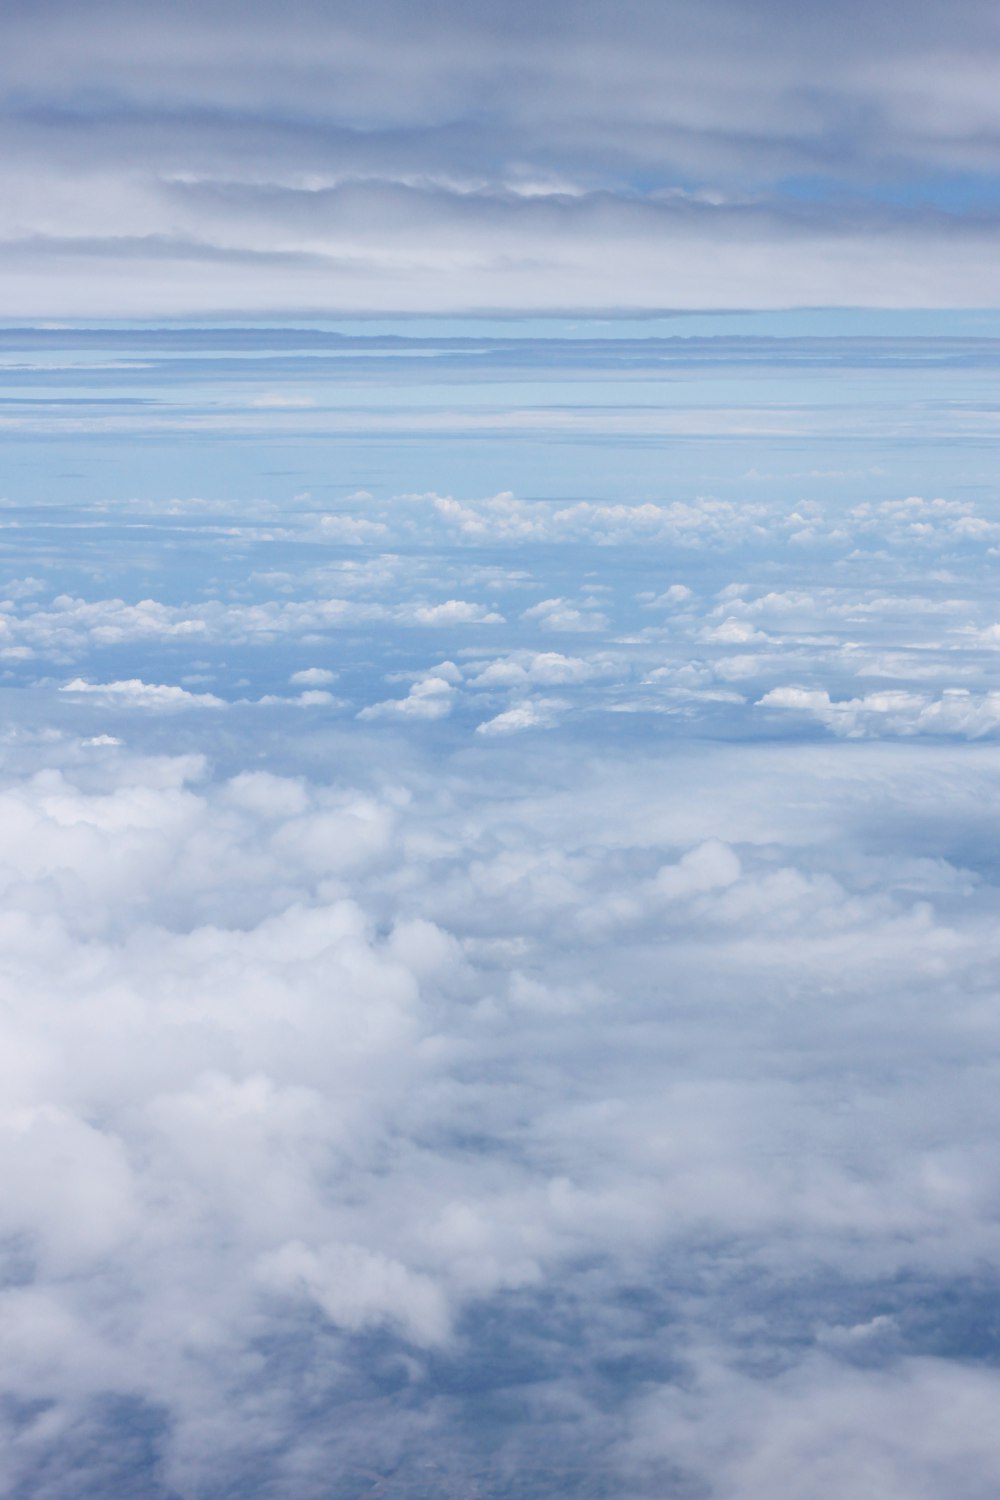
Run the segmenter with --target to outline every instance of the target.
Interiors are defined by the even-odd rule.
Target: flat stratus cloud
[[[835,12],[816,5],[692,3],[484,8],[444,2],[413,13],[394,2],[377,6],[176,5],[162,15],[127,0],[80,9],[57,3],[6,7],[0,87],[4,109],[2,264],[12,315],[154,314],[232,309],[415,310],[751,306],[803,304],[958,305],[995,302],[997,230],[990,205],[999,165],[994,77],[1000,43],[989,6],[973,0],[943,14],[928,4],[909,10],[905,27],[889,3]]]
[[[119,704],[166,712],[196,708],[220,709],[226,706],[224,700],[210,693],[193,693],[177,685],[149,684],[137,678],[100,684],[77,678],[64,684],[60,691],[70,695],[92,695],[100,701],[109,704]]]

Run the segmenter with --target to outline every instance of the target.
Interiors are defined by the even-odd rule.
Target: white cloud
[[[378,541],[389,535],[389,527],[382,522],[354,516],[338,515],[323,515],[318,522],[324,538],[355,544]]]
[[[564,700],[555,698],[533,698],[517,704],[513,707],[478,725],[476,733],[487,737],[503,736],[529,729],[553,727],[558,720],[559,712],[569,706]]]
[[[403,612],[404,617],[417,624],[434,626],[475,623],[494,624],[503,623],[503,616],[496,612],[488,609],[483,605],[452,599],[438,604],[414,606]]]
[[[357,1244],[324,1245],[318,1252],[297,1241],[284,1244],[261,1259],[258,1272],[264,1284],[292,1296],[309,1296],[335,1324],[353,1331],[389,1323],[398,1325],[408,1339],[419,1346],[443,1343],[449,1332],[449,1310],[445,1297],[432,1279],[413,1272],[401,1263]]]
[[[844,1368],[814,1355],[793,1370],[759,1381],[705,1359],[693,1388],[663,1387],[637,1409],[628,1451],[637,1471],[665,1475],[672,1468],[694,1475],[708,1467],[732,1500],[760,1500],[761,1496],[781,1494],[800,1500],[829,1500],[863,1486],[887,1500],[936,1500],[943,1473],[963,1476],[957,1481],[965,1494],[988,1493],[1000,1465],[1000,1446],[988,1414],[1000,1391],[1000,1376],[991,1368],[957,1368],[935,1358],[909,1359],[894,1371]]]
[[[769,638],[765,633],[755,629],[746,622],[730,617],[724,620],[720,625],[705,629],[702,633],[702,638],[707,641],[720,644],[737,645],[766,642]]]
[[[571,601],[561,598],[550,598],[530,607],[522,613],[522,619],[538,623],[542,629],[561,632],[592,632],[606,629],[609,623],[607,616],[594,608],[579,609]]]
[[[330,669],[317,667],[313,667],[298,670],[290,675],[289,680],[293,685],[308,689],[325,688],[337,680],[338,673]]]
[[[0,788],[1,1224],[20,1271],[3,1287],[2,1377],[18,1400],[46,1403],[47,1420],[8,1429],[6,1476],[27,1481],[56,1430],[110,1442],[105,1392],[170,1414],[157,1449],[177,1489],[255,1471],[311,1494],[351,1464],[355,1436],[379,1473],[401,1405],[367,1386],[384,1379],[422,1423],[399,1473],[404,1490],[440,1443],[465,1474],[482,1460],[456,1444],[466,1397],[441,1402],[441,1381],[464,1382],[478,1360],[509,1390],[523,1381],[505,1360],[526,1358],[543,1411],[571,1410],[592,1426],[594,1472],[638,1493],[663,1493],[665,1464],[756,1496],[808,1481],[819,1500],[870,1471],[902,1495],[933,1460],[950,1476],[971,1451],[984,1476],[1000,1472],[987,1439],[970,1449],[945,1414],[994,1399],[985,1373],[907,1353],[924,1338],[907,1287],[915,1277],[931,1340],[949,1305],[933,1289],[959,1286],[998,1251],[988,1165],[997,1099],[986,1057],[997,1028],[977,979],[997,956],[991,864],[970,873],[937,846],[944,788],[955,844],[971,850],[994,769],[986,749],[930,747],[918,764],[885,747],[676,745],[662,753],[581,758],[553,748],[513,790],[486,737],[474,760],[443,781],[439,761],[372,764],[377,793],[254,768],[215,780],[200,757],[76,756],[75,741],[23,747]],[[855,1309],[846,1326],[890,1318],[886,1337],[814,1340],[844,1298]],[[676,1384],[656,1363],[664,1326],[680,1359],[714,1340],[717,1353]],[[624,1351],[610,1416],[598,1394],[610,1347]],[[918,1451],[895,1418],[910,1400],[928,1406]],[[519,1417],[502,1442],[510,1459],[545,1426]],[[323,1390],[321,1432],[302,1420],[304,1389]],[[547,1464],[562,1463],[568,1436],[548,1425]],[[738,1324],[752,1329],[761,1367],[742,1361]],[[70,1448],[72,1484],[95,1462]],[[872,845],[877,828],[906,827],[906,836]],[[554,710],[551,700],[528,700],[524,720]]]
[[[642,603],[648,608],[662,608],[673,609],[680,608],[690,605],[694,598],[693,590],[682,584],[674,584],[660,594],[645,593],[639,596]]]
[[[191,692],[176,685],[148,684],[137,678],[107,683],[93,683],[77,678],[63,685],[61,692],[74,695],[92,695],[101,703],[162,711],[198,708],[220,709],[226,707],[225,701],[212,694]]]
[[[858,698],[834,700],[826,690],[782,687],[770,690],[759,701],[759,707],[799,711],[817,719],[837,734],[847,736],[940,734],[976,738],[994,734],[1000,729],[1000,691],[977,695],[964,688],[950,688],[938,699],[899,689],[870,693]]]
[[[654,887],[657,895],[672,900],[707,891],[726,888],[738,880],[741,872],[740,861],[731,848],[717,840],[709,840],[689,851],[675,864],[663,865],[655,878]]]
[[[520,688],[532,685],[549,686],[582,684],[614,671],[614,666],[605,658],[587,659],[567,656],[557,652],[518,651],[495,659],[479,667],[470,683],[476,687],[505,687]]]
[[[623,29],[604,6],[531,19],[445,3],[401,31],[397,9],[305,7],[289,34],[273,4],[257,5],[234,40],[225,7],[181,5],[169,17],[102,0],[85,28],[74,8],[55,2],[47,29],[29,8],[11,12],[8,81],[38,106],[16,109],[3,165],[5,278],[23,315],[160,314],[179,311],[509,309],[864,305],[994,305],[994,225],[952,195],[935,210],[941,182],[987,177],[996,168],[995,33],[982,6],[964,1],[945,23],[933,6],[919,6],[902,36],[883,0],[865,26],[831,32],[828,14],[816,5],[767,4],[746,27],[733,4],[706,13],[635,4]],[[828,189],[804,204],[784,184],[817,173]],[[912,184],[905,201],[870,186]]]
[[[342,591],[375,594],[374,598],[315,597],[292,601],[269,599],[251,603],[210,602],[171,606],[150,598],[131,605],[120,599],[89,600],[63,595],[55,599],[49,609],[31,609],[29,613],[0,615],[0,654],[11,658],[38,655],[61,661],[77,659],[89,649],[156,641],[201,649],[210,644],[229,642],[265,646],[283,638],[301,638],[308,647],[310,636],[381,620],[405,627],[439,627],[503,623],[503,616],[485,605],[451,598],[437,603],[407,603],[390,605],[378,597],[392,582],[392,571],[378,565],[357,575],[341,569],[334,576]],[[263,580],[275,584],[281,581],[273,577]]]
[[[406,697],[402,699],[391,699],[367,706],[358,713],[357,718],[368,720],[393,716],[428,721],[440,719],[448,715],[452,709],[455,693],[453,684],[442,676],[429,676],[420,679],[412,685]]]
[[[429,505],[440,523],[469,542],[516,541],[552,542],[582,537],[603,545],[629,540],[668,539],[686,547],[702,547],[706,541],[735,540],[760,533],[770,519],[767,507],[757,504],[738,504],[709,497],[660,505],[649,502],[639,504],[580,502],[562,506],[522,499],[507,491],[485,499],[460,501],[446,495],[411,496],[411,503],[419,508]]]
[[[304,708],[336,706],[340,707],[344,706],[344,701],[338,699],[328,691],[321,689],[308,689],[292,697],[269,694],[255,700],[242,700],[246,701],[254,701],[260,706],[287,705]]]
[[[556,348],[521,329],[483,349],[370,333],[357,360],[325,328],[230,328],[266,364],[236,416],[269,455],[293,432],[308,473],[267,475],[280,501],[102,500],[59,505],[8,505],[1,518],[10,571],[46,579],[0,608],[4,714],[0,779],[0,1493],[49,1500],[217,1494],[320,1500],[389,1488],[402,1499],[472,1494],[568,1495],[809,1497],[995,1494],[999,1477],[989,1339],[997,1296],[997,927],[994,526],[988,501],[906,498],[907,447],[884,443],[886,417],[802,399],[832,343],[795,342],[796,405],[625,409],[486,405],[485,368]],[[73,339],[150,347],[151,374],[115,368],[104,390],[158,394],[115,420],[188,423],[197,453],[237,408],[180,399],[209,366],[163,351],[210,346],[221,333],[180,325],[163,333],[77,328]],[[993,354],[972,336],[955,344],[878,342],[915,404],[928,463],[957,464],[956,431],[986,432],[986,407],[915,401],[977,380]],[[469,485],[472,498],[393,494],[398,462],[479,476],[484,452],[554,489],[558,457],[586,433],[569,464],[592,500],[526,499]],[[363,372],[365,411],[245,410],[316,339],[330,397]],[[821,428],[839,445],[851,421],[893,471],[833,475],[801,452]],[[693,498],[695,457],[630,440],[684,428],[704,441],[722,498]],[[580,324],[552,357],[578,381],[599,337],[634,363],[637,341]],[[682,402],[737,357],[763,357],[755,339],[707,340],[696,382],[668,380]],[[93,458],[89,415],[63,402],[59,444]],[[450,432],[454,369],[467,373],[466,444],[411,436]],[[33,352],[32,393],[78,380]],[[772,478],[732,477],[765,433]],[[953,471],[956,495],[986,494],[978,456]],[[409,360],[420,409],[381,396]],[[434,179],[442,193],[489,199],[468,174]],[[149,711],[213,698],[237,698],[228,713]],[[164,447],[159,487],[197,455]],[[350,132],[350,151],[390,149],[368,127]],[[323,448],[326,416],[351,440]],[[121,438],[122,464],[154,450]],[[105,380],[89,354],[79,389]],[[372,490],[322,506],[363,477]],[[551,637],[559,620],[597,629]]]

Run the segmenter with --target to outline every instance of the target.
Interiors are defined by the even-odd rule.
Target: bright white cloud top
[[[8,303],[0,337],[0,1489],[3,1500],[423,1500],[854,1500],[992,1500],[1000,1488],[996,1136],[1000,1127],[996,821],[1000,710],[998,595],[995,18],[985,6],[841,9],[756,5],[359,6],[7,6],[0,261]]]

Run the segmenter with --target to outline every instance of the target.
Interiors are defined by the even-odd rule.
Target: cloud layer
[[[590,1426],[599,1476],[651,1496],[688,1474],[757,1498],[779,1481],[801,1496],[831,1497],[862,1474],[884,1473],[889,1494],[967,1464],[972,1494],[998,1473],[1000,1450],[983,1435],[970,1448],[935,1414],[914,1454],[906,1411],[990,1404],[996,1373],[947,1361],[951,1322],[979,1297],[998,1242],[988,1161],[995,1118],[995,1020],[982,987],[994,945],[992,874],[973,855],[990,762],[939,750],[908,765],[818,749],[730,749],[661,757],[573,772],[567,743],[535,794],[517,794],[502,763],[446,779],[415,762],[391,791],[249,770],[218,780],[198,757],[148,759],[65,741],[48,752],[49,769],[8,777],[3,797],[5,1145],[3,1370],[10,1396],[4,1479],[7,1494],[110,1494],[142,1473],[172,1495],[281,1487],[317,1497],[391,1470],[408,1495],[428,1463],[504,1495],[502,1473],[524,1464],[538,1491],[565,1480],[568,1434],[546,1459],[531,1446],[570,1421]],[[148,1469],[126,1440],[144,1422],[160,1433]],[[525,1380],[540,1382],[527,1420],[508,1404]],[[462,1393],[473,1369],[478,1398],[499,1404],[485,1423]],[[942,787],[952,821],[949,847],[939,846]]]
[[[3,333],[4,500],[0,522],[0,1493],[12,1500],[152,1500],[580,1497],[832,1500],[869,1491],[898,1500],[984,1500],[997,1492],[997,1056],[996,970],[997,512],[989,460],[996,344],[987,334],[755,337],[570,328],[335,331],[266,327],[40,330]]]
[[[904,28],[890,3],[830,10],[813,4],[653,3],[486,7],[441,3],[413,12],[392,2],[375,6],[180,4],[161,14],[127,0],[80,8],[57,1],[6,7],[1,89],[4,120],[2,259],[11,315],[143,315],[230,310],[380,311],[845,305],[992,305],[996,302],[997,29],[991,8],[977,0],[950,7],[911,6]]]

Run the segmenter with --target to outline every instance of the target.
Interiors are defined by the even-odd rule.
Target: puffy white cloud
[[[768,636],[745,621],[729,617],[719,625],[708,628],[703,632],[703,640],[726,645],[741,645],[768,641]]]
[[[602,544],[646,538],[671,539],[684,546],[700,547],[708,540],[736,539],[757,534],[768,517],[768,509],[757,504],[743,505],[711,498],[659,504],[598,503],[584,500],[565,506],[524,500],[507,491],[485,499],[460,501],[448,496],[416,496],[413,501],[418,505],[430,504],[438,520],[467,541],[478,542],[510,540],[548,542],[584,537]]]
[[[452,683],[444,677],[433,675],[420,679],[412,685],[405,698],[385,700],[368,706],[358,713],[359,719],[373,719],[396,715],[411,719],[426,720],[436,720],[447,716],[453,706],[455,691]]]
[[[449,1333],[449,1313],[446,1298],[432,1279],[410,1271],[405,1265],[357,1245],[329,1245],[317,1252],[294,1240],[263,1257],[258,1271],[264,1284],[293,1297],[309,1296],[336,1325],[355,1331],[388,1323],[399,1325],[407,1340],[418,1345],[440,1344]]]
[[[717,1485],[735,1500],[753,1500],[776,1493],[802,1500],[827,1500],[862,1487],[889,1500],[935,1500],[943,1474],[953,1475],[965,1494],[987,1493],[996,1479],[1000,1448],[988,1414],[1000,1391],[1000,1378],[993,1368],[957,1369],[935,1358],[909,1359],[892,1371],[840,1367],[818,1355],[769,1379],[752,1379],[705,1355],[692,1385],[663,1387],[637,1408],[628,1446],[637,1479],[680,1473],[693,1477],[709,1466]]]
[[[476,730],[477,734],[489,737],[507,735],[534,728],[550,728],[557,722],[560,711],[569,706],[564,699],[537,697],[528,699],[479,724]]]
[[[503,616],[496,612],[488,610],[485,606],[460,600],[451,599],[434,605],[416,605],[408,614],[415,624],[436,626],[443,625],[478,623],[494,624],[503,623]]]
[[[479,667],[470,681],[474,687],[500,687],[523,688],[533,685],[548,686],[581,684],[614,671],[614,666],[606,657],[592,658],[569,657],[559,652],[542,652],[518,651],[495,659]]]
[[[759,701],[759,707],[794,710],[816,718],[836,734],[851,737],[886,734],[897,735],[936,734],[977,738],[993,734],[1000,730],[1000,692],[974,694],[965,688],[950,688],[938,699],[899,689],[870,693],[858,698],[834,700],[826,690],[783,687],[770,690]]]
[[[662,866],[654,881],[656,893],[671,901],[691,894],[728,887],[738,880],[741,872],[740,861],[731,848],[717,840],[709,840],[686,853],[678,863]]]
[[[475,1378],[516,1389],[531,1371],[540,1421],[501,1419],[498,1440],[544,1494],[570,1450],[566,1433],[532,1459],[544,1412],[572,1409],[594,1425],[593,1468],[603,1481],[660,1494],[669,1464],[755,1497],[803,1472],[843,1484],[875,1462],[889,1494],[932,1462],[955,1474],[960,1443],[928,1419],[918,1463],[891,1415],[909,1396],[956,1412],[988,1376],[924,1353],[947,1317],[947,1292],[997,1252],[988,1151],[997,1105],[987,1056],[997,1027],[981,978],[996,948],[991,865],[965,870],[993,767],[977,747],[931,749],[919,764],[860,745],[846,762],[835,746],[697,746],[660,755],[579,760],[555,746],[542,776],[510,783],[485,735],[476,773],[441,781],[439,762],[412,761],[376,791],[258,768],[215,777],[200,757],[138,758],[111,744],[91,758],[62,738],[7,767],[0,812],[3,1243],[3,1378],[15,1398],[47,1412],[7,1428],[7,1488],[28,1482],[60,1430],[118,1441],[109,1393],[171,1418],[154,1443],[175,1489],[241,1476],[249,1494],[279,1479],[312,1494],[351,1465],[358,1431],[373,1473],[388,1465],[396,1414],[422,1412],[399,1482],[410,1493],[438,1444],[454,1454],[456,1483],[488,1461],[462,1437],[465,1397],[441,1394]],[[890,1317],[892,1337],[836,1338],[840,1301],[858,1309],[850,1326]],[[110,1486],[71,1444],[64,1483]],[[754,1329],[763,1367],[746,1366],[734,1324]],[[956,852],[938,845],[942,791],[947,795]],[[984,1475],[998,1472],[986,1440],[975,1458]],[[662,1371],[674,1359],[695,1367],[678,1382]],[[800,1302],[773,1313],[791,1279]],[[321,1429],[302,1414],[311,1388]],[[920,1280],[919,1318],[906,1278]]]
[[[119,599],[88,600],[63,595],[56,598],[47,610],[32,606],[25,613],[0,615],[0,656],[41,656],[60,661],[77,659],[88,650],[157,642],[180,648],[217,643],[269,645],[278,639],[308,638],[319,633],[379,621],[413,627],[503,623],[503,616],[483,604],[450,598],[436,603],[413,602],[390,605],[378,597],[391,579],[391,573],[377,567],[359,577],[338,569],[335,581],[346,591],[374,593],[374,599],[317,597],[293,601],[266,599],[247,604],[214,601],[171,606],[150,598],[133,605]],[[264,582],[281,582],[272,576]]]
[[[694,599],[693,591],[685,585],[677,583],[672,585],[661,594],[644,593],[639,596],[644,605],[649,608],[665,608],[674,609],[689,605]]]
[[[571,601],[561,598],[552,598],[541,601],[523,612],[522,619],[537,622],[543,629],[562,632],[595,632],[606,628],[609,622],[607,616],[592,607],[578,609]]]

